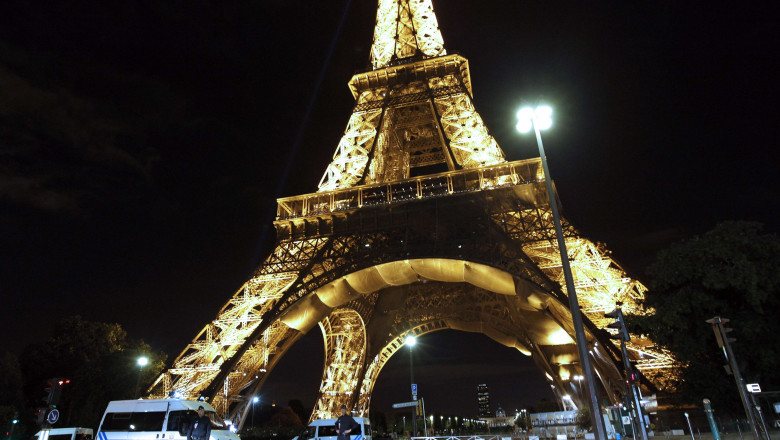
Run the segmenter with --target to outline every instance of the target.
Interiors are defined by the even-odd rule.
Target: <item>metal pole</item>
[[[140,399],[140,384],[143,370],[140,366],[139,369],[137,381],[134,394],[134,398],[138,399],[139,397]]]
[[[762,436],[760,435],[755,417],[750,404],[746,388],[729,342],[728,336],[725,331],[723,325],[724,321],[720,316],[717,316],[707,321],[718,327],[714,329],[719,340],[719,343],[722,339],[724,355],[729,363],[733,375],[749,422],[753,431],[754,436],[756,440],[761,440]],[[727,318],[724,322],[728,322]]]
[[[721,440],[718,428],[713,416],[714,412],[711,407],[711,403],[708,398],[703,399],[704,411],[707,417],[710,427],[713,434],[713,440]]]
[[[627,408],[630,413],[632,405],[634,409],[632,417],[634,421],[633,426],[635,439],[641,433],[641,440],[647,440],[648,438],[641,408],[641,401],[639,395],[639,391],[633,379],[633,369],[630,363],[625,340],[621,337],[621,351],[623,359],[625,372],[628,380],[628,390],[631,394],[631,399],[626,398],[630,403]],[[622,311],[618,305],[617,311],[621,322],[624,322]]]
[[[565,281],[570,310],[576,335],[576,341],[580,360],[585,378],[589,396],[588,402],[593,425],[595,439],[602,440],[607,440],[606,428],[601,413],[596,390],[593,368],[589,357],[588,348],[581,315],[564,238],[557,204],[552,185],[552,180],[547,163],[540,132],[534,120],[533,125],[536,136],[541,160],[545,177],[545,181],[554,221],[557,239]]]
[[[689,416],[689,415],[686,411],[684,414],[686,418],[689,429],[690,435],[692,440],[696,440],[695,439],[690,421]]]
[[[410,373],[411,383],[410,390],[414,386],[413,365],[413,356],[412,345],[408,345],[409,349],[410,361]],[[413,407],[412,416],[412,437],[416,437],[416,407]],[[417,400],[416,393],[412,392],[412,400]]]
[[[428,434],[427,421],[427,416],[425,411],[424,400],[422,400],[422,417],[424,424],[424,434],[427,438]]]
[[[771,440],[770,434],[764,419],[760,405],[756,401],[755,396],[752,392],[751,394],[751,398],[753,405],[758,413],[759,418],[761,422],[761,424],[767,440]]]

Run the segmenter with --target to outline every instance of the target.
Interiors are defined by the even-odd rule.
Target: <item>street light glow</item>
[[[254,396],[252,400],[253,403],[257,403],[259,401],[259,397],[255,396]]]
[[[410,335],[405,338],[405,344],[411,347],[413,347],[416,343],[416,339],[414,336]]]
[[[137,358],[137,364],[139,367],[143,367],[147,365],[149,361],[150,360],[146,357],[144,356]]]
[[[517,114],[518,121],[516,127],[517,130],[522,133],[528,133],[534,126],[540,130],[546,130],[552,126],[552,108],[545,105],[533,109],[530,107],[524,107],[519,110]]]

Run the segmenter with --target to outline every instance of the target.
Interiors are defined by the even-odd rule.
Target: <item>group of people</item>
[[[196,420],[192,423],[188,432],[187,440],[209,440],[211,432],[211,420],[205,414],[204,406],[199,406],[197,412],[198,416]],[[341,416],[336,420],[335,427],[338,440],[350,440],[350,436],[352,432],[360,433],[360,426],[347,412],[346,405],[341,405]]]

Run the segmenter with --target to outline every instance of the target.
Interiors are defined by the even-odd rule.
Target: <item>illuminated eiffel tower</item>
[[[468,59],[447,53],[430,0],[379,0],[371,58],[372,70],[354,75],[348,83],[356,102],[345,131],[315,193],[278,199],[275,249],[149,389],[149,397],[160,397],[176,391],[189,398],[207,397],[220,412],[242,424],[251,401],[283,354],[303,335],[318,325],[323,333],[326,359],[313,418],[333,417],[342,403],[354,408],[358,415],[367,415],[374,385],[386,361],[401,347],[406,334],[420,335],[444,329],[479,332],[534,359],[559,398],[570,394],[578,405],[584,402],[575,379],[581,372],[543,173],[539,158],[509,162],[475,109]],[[604,313],[622,301],[624,310],[633,313],[646,288],[623,271],[604,251],[564,221],[564,230],[595,369],[603,394],[615,402],[624,391],[619,352],[608,338]],[[675,359],[647,339],[633,338],[629,353],[645,376],[654,381],[672,371]]]

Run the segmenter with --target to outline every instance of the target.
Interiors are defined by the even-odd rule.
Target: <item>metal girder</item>
[[[577,394],[566,390],[571,375],[579,371],[575,344],[551,345],[540,339],[535,328],[541,319],[549,323],[552,312],[546,309],[530,311],[522,298],[500,294],[465,283],[421,282],[401,287],[393,287],[374,293],[363,305],[369,304],[373,311],[367,320],[359,319],[363,315],[350,308],[359,302],[352,302],[337,310],[320,324],[326,339],[326,347],[336,347],[357,344],[347,362],[342,352],[334,350],[339,356],[327,355],[325,373],[312,419],[334,417],[340,404],[346,404],[359,416],[367,416],[374,385],[383,367],[393,354],[403,347],[405,337],[410,334],[417,336],[436,331],[450,329],[483,333],[502,344],[517,349],[533,358],[551,382],[557,395]],[[619,384],[622,380],[619,370],[610,362],[601,362],[599,375],[604,378],[604,385]],[[344,325],[334,326],[344,315],[353,317],[348,331],[344,331]],[[335,387],[333,378],[344,378],[340,387]],[[358,388],[354,378],[362,378]],[[368,342],[364,347],[365,335],[368,335]],[[337,340],[337,344],[331,344],[330,340]],[[615,390],[610,390],[610,396],[614,395]],[[359,359],[365,363],[355,363]]]
[[[413,167],[443,164],[450,170],[471,169],[505,163],[504,153],[490,134],[475,108],[470,90],[470,79],[467,60],[457,55],[435,58],[415,58],[404,63],[357,75],[349,83],[357,100],[344,134],[318,186],[320,192],[337,190],[363,184],[391,182],[409,177]]]
[[[557,280],[560,276],[554,249],[547,238],[552,228],[545,208],[523,194],[539,191],[540,182],[518,180],[517,185],[483,177],[484,189],[429,198],[396,198],[377,206],[277,221],[278,246],[252,278],[223,308],[217,320],[207,326],[164,375],[169,375],[170,389],[185,390],[190,397],[202,392],[212,397],[224,411],[240,399],[241,393],[262,377],[252,371],[268,364],[269,357],[275,354],[272,341],[289,338],[291,329],[284,313],[300,303],[307,295],[350,274],[392,262],[420,258],[445,258],[449,261],[466,260],[496,268],[521,280],[546,295],[538,299],[532,295],[527,300],[553,314],[556,325],[573,334],[566,311],[565,294]],[[620,299],[629,300],[637,291],[626,291],[626,276],[593,245],[567,226],[573,250],[571,254],[585,308]],[[668,368],[670,356],[655,355],[652,345],[644,345],[641,354],[645,360],[641,367],[647,369]],[[366,379],[373,382],[381,367],[365,365]],[[332,407],[323,403],[319,410],[323,414]],[[491,316],[500,316],[497,309]],[[591,323],[593,332],[599,328]]]
[[[373,44],[371,50],[371,62],[374,69],[386,67],[396,60],[408,58],[417,55],[432,57],[440,56],[446,54],[442,36],[433,9],[431,0],[379,0]]]
[[[324,336],[325,350],[325,366],[317,400],[311,419],[332,418],[339,414],[339,408],[343,405],[351,408],[354,401],[353,395],[358,391],[360,379],[362,375],[366,353],[366,338],[364,322],[359,313],[349,308],[344,308],[336,310],[319,324]]]
[[[577,370],[576,350],[571,350],[574,335],[561,275],[560,261],[539,159],[509,162],[475,109],[468,62],[462,55],[447,55],[430,0],[380,0],[371,55],[374,70],[354,75],[348,83],[356,102],[342,137],[315,193],[278,200],[276,247],[245,284],[227,302],[148,390],[150,396],[161,397],[175,390],[190,398],[209,397],[218,411],[241,423],[251,394],[256,393],[274,365],[297,339],[319,322],[326,346],[326,361],[315,416],[333,416],[335,405],[345,402],[355,405],[361,415],[367,415],[373,387],[384,363],[400,346],[400,337],[410,332],[421,334],[446,328],[480,332],[532,356],[559,391],[572,386],[567,376]],[[601,246],[591,242],[564,220],[565,234],[597,374],[613,400],[621,382],[615,346],[605,341],[603,313],[622,300],[625,310],[635,310],[646,289],[622,270]],[[670,376],[676,362],[667,351],[640,337],[628,346],[640,369],[656,382]],[[415,167],[442,166],[447,172],[414,176]],[[399,301],[392,316],[375,308],[394,298]]]

